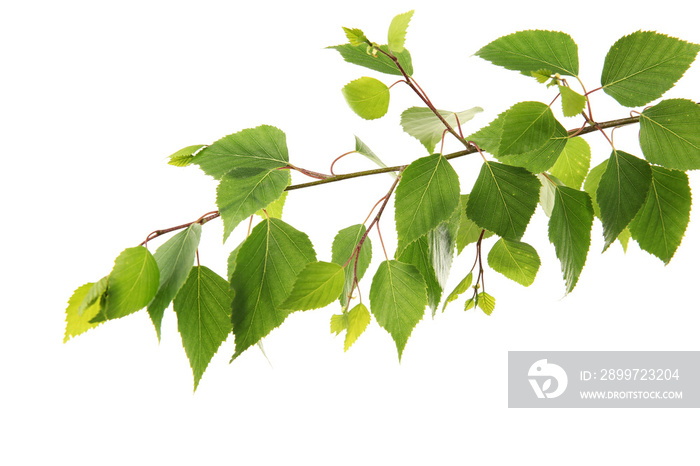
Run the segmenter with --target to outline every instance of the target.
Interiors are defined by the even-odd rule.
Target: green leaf
[[[512,107],[505,113],[498,152],[499,155],[509,155],[518,154],[538,149],[547,143],[554,133],[557,123],[550,108],[541,102],[520,102]]]
[[[565,117],[571,117],[579,115],[584,109],[586,102],[586,97],[574,91],[570,88],[566,86],[558,85],[561,96],[563,113]]]
[[[355,271],[357,275],[358,284],[364,275],[371,261],[372,251],[371,241],[368,237],[364,240],[357,262],[357,267],[355,270],[355,259],[348,262],[356,247],[361,239],[366,233],[366,227],[362,224],[358,224],[346,228],[339,231],[332,244],[332,262],[346,268],[344,285],[340,298],[341,307],[346,308],[348,301],[348,297],[352,291]]]
[[[608,161],[607,167],[601,178],[596,193],[597,202],[600,208],[601,218],[603,225],[605,242],[604,251],[627,226],[637,213],[646,199],[651,182],[652,175],[650,166],[647,162],[622,151],[614,151]]]
[[[98,300],[104,299],[108,286],[109,276],[105,276],[93,285],[89,290],[80,304],[77,310],[78,316],[82,316],[88,308],[92,307]]]
[[[488,255],[488,263],[491,268],[512,280],[526,287],[531,285],[534,281],[537,273],[541,264],[539,256],[534,248],[530,245],[526,243],[517,241],[511,241],[501,238],[492,247]]]
[[[433,312],[437,309],[442,295],[442,287],[438,281],[436,272],[433,266],[428,234],[407,245],[396,258],[402,263],[412,265],[418,270],[424,281],[427,295],[427,303]]]
[[[532,72],[537,72],[543,69],[563,75],[577,76],[579,71],[578,56],[578,49],[576,44],[570,36],[562,32],[535,30],[528,30],[514,33],[495,40],[478,51],[476,55],[497,65],[507,69],[519,71],[526,76],[531,76]]]
[[[455,288],[447,297],[443,305],[442,309],[443,313],[448,304],[456,299],[470,288],[473,280],[473,274],[470,272]]]
[[[395,206],[395,219],[399,245],[398,250],[402,250],[408,244],[423,236],[443,222],[451,218],[460,201],[459,177],[450,164],[442,155],[435,154],[415,160],[404,170],[396,191]]]
[[[217,179],[221,179],[228,172],[236,168],[258,168],[270,170],[287,166],[289,160],[285,133],[273,126],[263,125],[250,129],[246,129],[218,140],[211,145],[203,149],[194,157],[193,162],[199,165],[205,173]]]
[[[498,154],[496,156],[500,162],[509,165],[522,167],[533,173],[541,173],[549,169],[555,164],[567,143],[567,131],[559,122],[555,120],[555,130],[550,139],[542,146],[536,149],[519,154],[509,155]]]
[[[356,114],[364,119],[370,120],[380,118],[386,114],[388,110],[390,98],[390,92],[388,87],[383,83],[376,79],[368,77],[362,77],[347,84],[342,90],[344,96],[349,106]]]
[[[193,145],[184,148],[176,152],[169,156],[168,164],[179,167],[187,166],[191,164],[194,158],[194,156],[198,151],[207,146],[203,145]]]
[[[201,224],[194,223],[184,230],[171,238],[157,249],[153,256],[160,272],[159,287],[157,293],[148,305],[147,310],[156,330],[159,342],[161,335],[161,324],[165,309],[167,308],[187,279],[194,262],[195,254],[199,244],[201,233]]]
[[[413,329],[422,318],[427,304],[426,286],[420,272],[412,265],[393,260],[381,262],[373,279],[370,292],[371,311],[380,326],[389,332],[396,343],[398,354],[400,360],[407,341]]]
[[[512,240],[520,240],[538,203],[541,184],[535,175],[520,167],[515,167],[493,162],[484,162],[469,198],[466,211],[467,216],[483,229],[489,230],[502,237]]]
[[[466,206],[470,195],[466,195],[461,195],[460,223],[457,235],[456,244],[458,255],[469,244],[477,242],[481,236],[482,228],[477,225],[466,215]],[[493,236],[494,233],[490,231],[485,231],[483,239]]]
[[[231,309],[232,295],[227,281],[206,267],[202,266],[197,266],[190,269],[187,279],[174,300],[173,307],[178,319],[178,329],[182,338],[182,342],[193,372],[195,390],[210,361],[221,345],[232,331],[231,318]]]
[[[71,338],[79,335],[99,325],[99,322],[92,323],[91,320],[100,312],[102,304],[100,300],[95,300],[84,309],[82,313],[78,312],[79,307],[96,283],[88,283],[76,289],[69,300],[66,310],[66,327],[63,342],[64,344]]]
[[[268,217],[281,219],[283,214],[283,210],[286,200],[288,192],[284,191],[280,197],[276,200],[271,203],[263,209],[258,210],[255,214],[259,216],[264,219]]]
[[[539,83],[543,84],[549,80],[552,76],[553,74],[551,70],[543,69],[542,70],[532,71],[530,73]]]
[[[287,309],[291,311],[300,310],[310,310],[324,307],[338,299],[345,283],[345,270],[342,266],[335,263],[323,262],[311,262],[300,272],[295,281],[291,293],[280,306],[281,309]]]
[[[369,41],[365,35],[362,30],[355,28],[348,28],[342,27],[350,44],[354,46],[365,45],[365,46],[369,44]]]
[[[560,261],[562,271],[566,285],[566,293],[571,292],[575,286],[585,263],[590,244],[593,215],[593,209],[590,197],[587,193],[564,186],[556,186],[554,206],[550,220],[548,234],[550,242],[554,244],[556,254]]]
[[[255,168],[245,168],[241,167],[229,171],[221,180],[217,189],[217,203],[224,225],[224,242],[241,221],[280,198],[292,179],[288,170]]]
[[[632,236],[639,244],[641,248],[661,259],[664,263],[668,264],[675,253],[681,242],[690,219],[691,201],[691,194],[688,177],[685,173],[656,166],[652,166],[652,180],[648,195],[643,205],[629,226]]]
[[[285,320],[291,311],[283,309],[281,305],[291,292],[298,274],[311,262],[316,260],[314,249],[307,235],[295,229],[281,220],[270,218],[259,223],[240,247],[235,260],[236,264],[231,281],[234,297],[232,308],[232,320],[235,337],[236,351],[231,360],[236,358],[249,347],[255,344]]]
[[[377,156],[374,153],[369,147],[356,136],[355,137],[356,144],[355,147],[355,152],[363,155],[370,160],[380,167],[385,168],[389,167]],[[396,178],[397,174],[393,172],[387,172],[391,177]]]
[[[551,216],[554,205],[555,195],[555,189],[556,183],[553,176],[549,175],[545,176],[542,174],[536,174],[541,184],[539,203],[545,213],[549,218]]]
[[[431,109],[424,107],[411,107],[403,112],[401,116],[401,124],[405,132],[419,140],[425,146],[429,153],[433,152],[437,143],[441,141],[444,132],[446,128],[440,119],[433,113]],[[458,126],[457,120],[461,125],[470,120],[478,113],[484,110],[479,107],[475,107],[457,113],[443,110],[437,110],[440,114],[455,130]]]
[[[331,332],[338,334],[344,330],[347,330],[344,346],[346,352],[365,330],[371,319],[369,311],[364,304],[359,303],[347,313],[331,316]]]
[[[470,298],[465,301],[464,310],[467,311],[473,308],[475,304],[475,298],[473,297],[471,298]]]
[[[609,160],[606,160],[595,167],[591,169],[586,178],[584,185],[584,190],[591,198],[595,216],[600,218],[600,208],[597,201],[597,190],[600,183],[600,179],[607,169],[607,167]]]
[[[108,291],[105,302],[104,311],[104,319],[114,319],[123,317],[139,310],[146,306],[155,295],[159,287],[159,271],[157,263],[149,251],[143,246],[131,248],[126,248],[116,259],[108,280]],[[93,321],[99,317],[97,315]]]
[[[579,137],[575,137],[567,140],[566,145],[554,165],[550,168],[550,173],[560,179],[563,183],[572,188],[576,189],[580,189],[589,170],[591,157],[591,152],[590,147],[584,139]]]
[[[388,33],[388,48],[394,52],[402,52],[404,48],[406,32],[413,14],[415,10],[413,10],[400,14],[394,17],[391,22]]]
[[[693,62],[700,48],[698,45],[651,31],[637,31],[618,40],[610,49],[605,59],[601,80],[604,91],[624,106],[632,107],[645,105],[660,97],[678,81]]]
[[[401,72],[392,59],[380,52],[372,53],[371,48],[364,44],[355,45],[349,44],[327,47],[337,50],[341,55],[345,61],[377,71],[388,74],[402,76]],[[411,57],[409,50],[405,49],[401,52],[393,52],[400,65],[410,77],[413,73],[413,69]],[[388,54],[390,49],[385,45],[378,47]]]
[[[495,298],[486,292],[482,292],[477,295],[477,304],[482,310],[485,314],[490,316],[495,308]]]
[[[686,99],[673,99],[663,101],[653,107],[645,109],[640,116],[640,143],[644,156],[649,162],[669,168],[684,170],[696,169],[700,168],[700,105]]]

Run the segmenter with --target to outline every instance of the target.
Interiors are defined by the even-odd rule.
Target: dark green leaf
[[[555,130],[550,139],[542,146],[534,150],[514,155],[504,155],[500,154],[496,156],[500,162],[509,165],[522,167],[533,173],[541,173],[546,171],[554,165],[567,144],[567,130],[557,121],[555,121]]]
[[[403,112],[401,116],[401,124],[405,132],[419,140],[425,146],[429,153],[433,153],[435,149],[436,144],[441,141],[446,128],[442,121],[434,114],[432,110],[426,107],[411,107]],[[478,113],[484,110],[479,107],[475,107],[461,112],[454,112],[438,110],[441,116],[455,129],[459,126],[457,122],[458,120],[460,125],[470,120]]]
[[[461,253],[464,248],[469,244],[477,242],[481,236],[482,228],[477,225],[467,216],[466,211],[469,195],[461,195],[460,224],[458,231],[456,245],[458,253]],[[484,231],[483,239],[493,236],[494,233],[490,231]]]
[[[390,92],[388,87],[383,83],[376,79],[368,77],[362,77],[345,85],[342,92],[349,106],[356,114],[364,119],[370,120],[380,118],[386,114],[388,110],[390,99]]]
[[[242,167],[253,168],[273,169],[287,166],[289,161],[285,133],[273,126],[263,125],[250,129],[246,129],[218,140],[198,153],[193,160],[207,174],[219,179],[233,169]]]
[[[651,31],[637,31],[618,40],[610,49],[605,59],[601,80],[604,91],[623,105],[630,107],[645,105],[660,97],[678,81],[693,62],[700,49],[699,45],[687,42]]]
[[[148,305],[147,310],[155,327],[158,339],[160,342],[161,330],[161,324],[165,309],[167,308],[187,279],[194,262],[195,254],[199,244],[201,233],[201,224],[194,223],[184,230],[171,238],[157,249],[153,256],[158,266],[160,272],[159,287],[157,293]]]
[[[400,362],[400,360],[407,341],[413,329],[422,318],[427,304],[426,285],[419,271],[412,265],[393,260],[382,262],[379,267],[373,279],[370,292],[371,311],[380,326],[390,333],[396,344]]]
[[[649,162],[669,168],[684,170],[696,169],[700,168],[700,105],[688,100],[680,99],[674,99],[661,102],[655,106],[644,110],[640,116],[640,143],[644,156]]]
[[[345,270],[342,266],[335,263],[323,262],[310,262],[297,276],[290,294],[280,307],[291,311],[300,310],[310,310],[324,307],[336,300],[340,295],[345,282]]]
[[[232,331],[231,319],[230,315],[231,311],[232,293],[226,280],[204,266],[196,266],[191,269],[186,281],[175,298],[173,305],[178,321],[178,329],[182,338],[182,342],[193,372],[195,390],[210,361],[220,346]]]
[[[534,248],[530,245],[526,243],[518,241],[511,241],[501,238],[492,247],[488,255],[488,263],[491,268],[512,280],[526,287],[531,285],[534,281],[537,273],[541,264],[539,256]]]
[[[217,203],[224,225],[224,242],[241,221],[280,198],[284,191],[291,181],[289,170],[239,167],[231,170],[222,178],[217,189]]]
[[[554,133],[557,123],[550,108],[541,102],[520,102],[512,107],[505,113],[498,152],[499,156],[518,154],[538,149],[548,142]]]
[[[357,262],[357,267],[355,270],[355,259],[348,262],[360,240],[366,232],[366,227],[362,224],[351,226],[339,231],[335,237],[332,246],[332,262],[341,266],[345,266],[346,271],[344,285],[340,298],[341,307],[345,308],[348,303],[348,297],[352,291],[355,271],[356,271],[358,284],[364,275],[371,261],[372,251],[371,242],[369,238],[365,239],[361,248]]]
[[[690,219],[691,200],[691,194],[688,177],[685,173],[656,166],[652,166],[652,180],[648,195],[643,205],[629,226],[632,236],[639,244],[641,248],[661,259],[664,263],[668,264],[675,253],[681,242]]]
[[[527,30],[514,33],[495,40],[478,51],[476,55],[499,66],[518,71],[528,76],[543,69],[563,75],[577,76],[579,71],[577,45],[570,36],[562,32],[533,30]]]
[[[399,247],[399,252],[408,244],[423,236],[443,222],[451,218],[460,201],[459,177],[450,164],[442,155],[434,154],[416,160],[404,170],[396,191],[395,208],[395,216]]]
[[[468,217],[483,229],[489,230],[502,237],[513,240],[520,240],[538,203],[541,184],[535,175],[520,167],[515,167],[493,162],[485,162],[482,167],[468,200],[466,212]]]
[[[372,48],[363,44],[357,45],[345,44],[336,46],[328,47],[337,50],[341,55],[345,61],[377,71],[388,74],[402,76],[401,72],[391,58],[380,52],[372,53]],[[413,69],[411,57],[409,50],[405,49],[399,53],[394,53],[399,63],[410,77],[413,73]],[[380,49],[389,54],[389,48],[385,45],[381,45]]]
[[[556,254],[560,261],[563,275],[566,283],[566,293],[571,292],[575,286],[585,263],[590,244],[591,232],[593,220],[593,209],[591,200],[587,193],[564,186],[556,186],[555,200],[549,224],[549,241],[554,244]]]
[[[607,167],[601,178],[596,193],[597,202],[600,208],[601,218],[603,224],[605,243],[604,251],[613,242],[635,216],[646,199],[651,182],[652,175],[650,166],[647,162],[622,151],[614,151],[608,161]]]
[[[418,270],[424,281],[428,300],[427,303],[434,313],[441,299],[442,287],[438,282],[436,274],[431,258],[428,236],[426,235],[422,237],[406,246],[397,257],[400,262],[412,265]]]
[[[307,264],[316,260],[314,249],[307,235],[295,229],[279,219],[267,219],[258,224],[241,246],[235,259],[236,265],[231,281],[234,297],[232,308],[232,320],[235,337],[236,351],[232,358],[236,358],[249,347],[255,344],[285,320],[290,311],[281,308],[281,304],[289,295],[299,273],[305,268]]]

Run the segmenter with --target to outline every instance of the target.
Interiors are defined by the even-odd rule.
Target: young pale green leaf
[[[283,210],[288,192],[286,190],[278,199],[269,204],[263,209],[258,210],[255,214],[259,216],[264,219],[268,217],[281,219],[283,214]]]
[[[288,170],[257,168],[246,168],[240,167],[232,170],[223,176],[217,188],[217,203],[224,225],[224,242],[241,221],[280,198],[292,179]]]
[[[690,219],[691,200],[691,194],[688,177],[685,173],[656,166],[652,166],[652,180],[648,195],[643,205],[628,227],[632,236],[639,244],[641,248],[661,259],[664,263],[668,264],[675,253],[681,242]]]
[[[405,132],[419,140],[425,146],[429,153],[433,153],[436,145],[441,140],[446,128],[440,119],[434,114],[432,110],[426,107],[411,107],[403,112],[401,116],[401,124]],[[438,110],[441,116],[455,129],[460,125],[470,120],[478,113],[484,110],[479,107],[475,107],[459,112],[454,112]]]
[[[210,361],[221,345],[232,331],[231,318],[231,311],[232,293],[226,280],[206,267],[202,266],[196,266],[191,268],[187,279],[175,298],[172,306],[177,316],[179,332],[182,338],[182,342],[193,372],[195,391]]]
[[[69,300],[66,310],[66,325],[63,343],[65,343],[71,338],[79,335],[99,325],[100,322],[91,323],[91,320],[100,312],[102,304],[100,299],[95,300],[80,313],[78,311],[81,304],[86,298],[91,289],[97,284],[93,283],[88,283],[76,289]]]
[[[489,253],[487,259],[490,267],[510,279],[526,287],[531,285],[534,281],[537,273],[541,264],[539,256],[534,248],[530,245],[526,243],[518,241],[510,241],[502,238],[494,244]]]
[[[566,139],[566,145],[554,165],[550,168],[550,173],[560,179],[566,185],[575,189],[580,189],[589,170],[591,157],[590,145],[581,137]]]
[[[484,162],[468,200],[466,212],[467,216],[483,229],[489,230],[502,237],[512,240],[520,240],[538,203],[541,184],[535,175],[520,167],[515,167],[494,162]]]
[[[520,102],[509,109],[504,116],[502,129],[498,151],[499,156],[518,154],[535,150],[545,145],[550,139],[554,133],[557,123],[550,108],[541,102]]]
[[[159,285],[158,291],[148,305],[147,310],[156,330],[159,342],[161,335],[161,324],[165,309],[167,308],[187,279],[194,262],[195,254],[199,244],[201,233],[201,224],[194,223],[184,230],[171,238],[157,249],[153,256],[160,272]]]
[[[459,177],[445,157],[439,154],[434,154],[416,160],[404,170],[396,191],[395,206],[395,217],[399,246],[399,252],[410,243],[425,235],[441,223],[450,219],[460,201]]]
[[[402,52],[404,48],[406,32],[413,14],[415,10],[412,10],[405,13],[399,14],[392,19],[388,32],[388,47],[393,52]]]
[[[536,174],[541,184],[539,203],[546,215],[550,218],[554,205],[556,183],[552,181],[553,179],[552,175]]]
[[[335,314],[331,316],[330,325],[331,333],[335,333],[337,337],[342,331],[347,330],[349,324],[348,320],[348,316],[347,312],[342,314]]]
[[[473,308],[475,304],[475,298],[473,297],[471,298],[470,298],[465,301],[464,310],[467,311]]]
[[[469,195],[461,195],[460,223],[456,240],[456,246],[459,255],[468,244],[477,242],[481,237],[483,229],[477,225],[467,216],[466,211]],[[490,231],[484,231],[483,239],[493,236],[494,233]]]
[[[160,273],[156,261],[149,251],[143,246],[131,248],[126,248],[116,259],[108,280],[108,293],[105,300],[103,315],[104,319],[113,319],[120,318],[135,312],[148,305],[158,290]],[[100,316],[96,316],[93,321],[98,318]]]
[[[477,304],[482,310],[485,314],[490,316],[494,310],[496,305],[495,298],[491,295],[485,292],[482,292],[477,295]]]
[[[168,164],[179,167],[184,167],[190,165],[194,159],[194,155],[201,149],[207,146],[204,145],[193,145],[184,148],[176,152],[169,156]]]
[[[374,153],[367,145],[356,136],[355,137],[356,144],[355,147],[355,152],[356,152],[364,156],[373,162],[377,165],[382,168],[388,168],[388,166],[377,156]],[[387,172],[391,177],[396,178],[397,174],[393,172]]]
[[[610,49],[605,59],[601,80],[604,91],[624,106],[632,107],[645,105],[660,97],[678,81],[693,62],[700,49],[700,45],[691,43],[652,31],[637,31],[618,40]]]
[[[279,308],[293,311],[318,309],[326,306],[339,298],[345,283],[345,270],[342,266],[335,263],[323,262],[311,262],[300,272],[295,281],[291,293]]]
[[[402,76],[402,72],[388,55],[390,53],[388,48],[385,44],[378,48],[385,52],[384,54],[364,44],[355,45],[349,44],[327,47],[337,50],[341,55],[345,61],[377,71],[388,74]],[[413,69],[411,56],[408,50],[406,48],[401,52],[393,52],[402,68],[410,77],[413,73]]]
[[[533,72],[538,72],[546,69],[550,74],[557,73],[564,75],[577,76],[579,71],[578,54],[578,49],[576,44],[570,36],[562,32],[535,30],[528,30],[514,33],[495,40],[478,51],[476,55],[497,65],[512,70],[518,71],[527,76],[531,76]]]
[[[587,193],[564,186],[556,186],[555,200],[549,224],[548,234],[550,242],[554,244],[556,254],[560,261],[563,275],[566,285],[566,293],[571,292],[575,286],[585,263],[590,244],[593,219],[593,209],[590,197]]]
[[[664,100],[655,106],[645,109],[640,116],[640,143],[644,156],[649,162],[673,169],[688,170],[700,168],[700,105],[685,99]]]
[[[565,117],[571,117],[579,115],[584,109],[586,102],[586,97],[576,92],[567,86],[560,85],[558,86],[561,96],[563,113]]]
[[[220,139],[197,153],[192,162],[199,165],[205,173],[217,179],[221,179],[225,174],[234,169],[243,167],[250,168],[274,169],[287,166],[289,161],[285,133],[273,126],[264,125],[244,130]]]
[[[235,338],[236,351],[232,358],[236,358],[249,347],[255,344],[285,320],[291,311],[283,309],[281,305],[291,292],[298,275],[309,263],[316,260],[314,249],[307,235],[295,229],[281,220],[270,218],[259,223],[240,247],[235,259],[235,267],[231,280],[234,297],[231,316]]]
[[[427,304],[426,286],[421,273],[412,265],[393,260],[381,262],[373,279],[370,292],[371,311],[379,325],[390,333],[395,342],[400,360],[407,341],[413,329],[422,318]]]
[[[455,250],[458,232],[460,225],[460,215],[464,208],[461,203],[461,195],[460,202],[448,221],[443,222],[434,229],[429,232],[427,236],[430,253],[431,261],[437,279],[442,289],[446,286],[451,268]]]
[[[600,209],[600,217],[603,224],[605,243],[604,250],[608,248],[636,215],[645,201],[651,184],[652,173],[650,165],[645,161],[622,151],[614,151],[608,161],[607,167],[601,178],[596,193],[596,199]]]
[[[342,90],[342,92],[350,108],[359,116],[364,119],[371,120],[380,118],[386,114],[388,110],[390,99],[390,92],[388,87],[383,83],[376,79],[368,77],[362,77],[347,84]]]
[[[471,286],[473,279],[473,275],[471,271],[455,288],[447,297],[443,305],[442,310],[444,312],[447,305],[451,302],[455,300],[462,294],[468,290]]]
[[[339,299],[342,307],[345,308],[348,303],[348,298],[353,289],[353,285],[356,271],[358,284],[364,275],[371,261],[372,251],[371,240],[367,237],[364,241],[357,258],[357,266],[355,269],[355,259],[348,261],[353,254],[356,247],[361,239],[366,234],[366,227],[362,224],[351,226],[339,231],[332,244],[332,262],[341,266],[345,266],[345,279],[343,289]]]
[[[365,330],[371,319],[369,311],[364,304],[360,303],[348,312],[331,316],[331,333],[340,334],[343,330],[347,330],[344,345],[344,351],[347,351]]]
[[[365,46],[369,45],[369,41],[363,32],[363,31],[357,28],[350,28],[342,27],[350,44],[356,46],[365,45]]]
[[[531,70],[530,75],[536,79],[539,83],[543,84],[549,80],[551,79],[553,74],[551,70],[545,69],[540,69],[542,70],[532,71]]]

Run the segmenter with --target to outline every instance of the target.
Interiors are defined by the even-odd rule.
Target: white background
[[[618,38],[639,29],[656,30],[700,44],[697,16],[685,2],[579,2],[346,2],[155,2],[26,1],[3,5],[0,12],[0,94],[2,259],[0,342],[0,462],[4,464],[468,464],[553,464],[556,459],[568,464],[697,464],[697,410],[516,410],[507,408],[507,350],[698,350],[697,258],[700,251],[700,220],[694,210],[683,244],[668,267],[633,245],[625,256],[618,243],[602,256],[602,228],[596,220],[589,257],[577,288],[567,298],[554,250],[546,238],[546,216],[538,210],[524,239],[538,249],[543,262],[535,284],[526,289],[488,270],[486,289],[498,299],[494,315],[462,311],[463,298],[433,320],[427,317],[415,328],[399,365],[393,340],[375,322],[345,355],[342,338],[329,334],[329,319],[338,307],[293,314],[264,340],[271,365],[254,346],[229,366],[235,343],[229,338],[208,367],[196,395],[172,311],[166,312],[160,346],[145,311],[107,324],[63,344],[64,310],[73,289],[108,273],[118,252],[141,242],[150,231],[193,220],[215,208],[215,182],[193,167],[182,169],[166,165],[167,155],[187,145],[209,143],[225,135],[265,123],[285,130],[292,163],[326,173],[333,158],[354,148],[354,134],[362,138],[388,165],[408,163],[426,152],[398,126],[400,112],[420,103],[405,85],[394,86],[389,114],[380,121],[365,122],[348,110],[339,89],[349,81],[368,74],[393,84],[394,78],[345,63],[336,52],[323,47],[345,42],[341,26],[362,27],[372,40],[383,42],[392,16],[415,7],[407,42],[414,61],[416,78],[438,107],[455,111],[481,105],[486,111],[464,126],[466,134],[475,131],[511,105],[522,100],[551,101],[555,91],[472,56],[483,44],[516,30],[540,28],[567,31],[579,45],[581,75],[589,90],[598,86],[605,53]],[[284,219],[312,237],[319,259],[329,261],[331,239],[340,228],[362,222],[373,204],[386,192],[392,180],[383,175],[290,193]],[[246,235],[242,226],[223,247],[221,222],[206,225],[199,253],[203,263],[224,276],[227,253]],[[609,96],[599,91],[592,98],[594,117],[600,121],[628,116]],[[697,63],[666,97],[698,98],[700,67]],[[635,127],[615,131],[616,147],[640,156]],[[476,157],[454,162],[467,193],[480,165]],[[454,286],[472,265],[474,250],[469,247],[455,263],[449,286]],[[609,156],[610,148],[599,134],[589,137],[595,165]],[[373,235],[374,263],[361,287],[367,300],[372,272],[383,258],[377,237]],[[361,157],[348,157],[336,166],[339,172],[373,167]],[[381,221],[390,256],[394,251],[392,208]],[[699,193],[698,173],[690,173],[692,187]],[[560,118],[569,129],[580,123]]]

